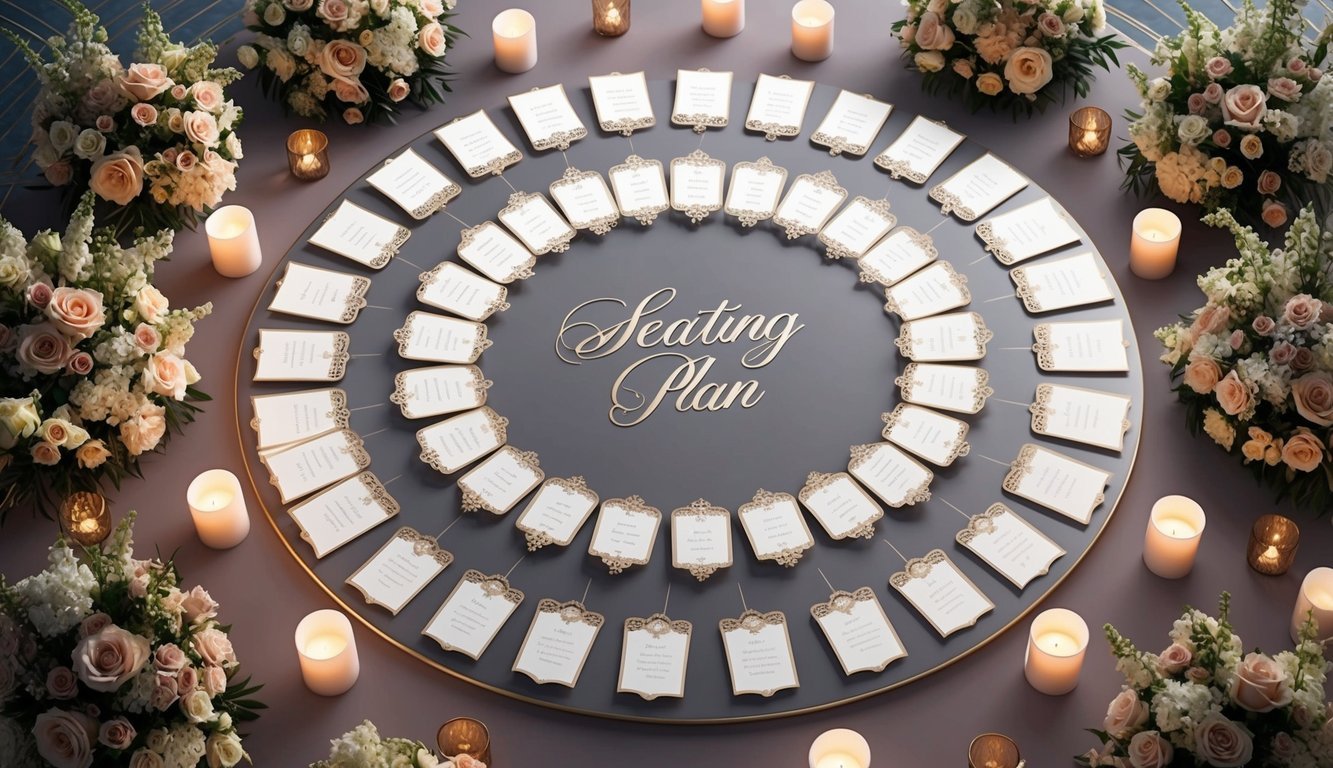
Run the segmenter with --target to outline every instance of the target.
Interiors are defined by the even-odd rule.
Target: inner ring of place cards
[[[483,405],[486,400],[486,388],[477,385],[481,377],[480,370],[473,366],[442,365],[411,369],[401,372],[397,377],[399,385],[396,389],[401,393],[400,404],[403,415],[407,418],[416,419],[468,410]]]
[[[520,593],[518,602],[511,601],[503,594],[488,593],[481,582],[486,578],[475,572],[467,572],[421,633],[436,640],[447,650],[455,650],[474,659],[479,659],[501,628],[518,608],[522,598]]]
[[[919,234],[916,230],[906,227],[900,227],[869,249],[858,261],[858,265],[864,269],[878,282],[886,286],[892,286],[937,259],[937,254],[922,247],[915,239]]]
[[[457,251],[461,259],[473,266],[489,278],[500,283],[509,283],[516,279],[533,260],[532,254],[516,239],[493,222],[487,220],[470,231],[470,240],[459,245]]]
[[[653,160],[637,165],[626,164],[613,168],[609,175],[618,206],[622,213],[643,210],[665,210],[669,205],[669,197],[663,174],[663,167],[660,161]]]
[[[516,525],[520,530],[541,532],[550,537],[554,543],[564,546],[569,544],[597,505],[597,496],[574,492],[548,479],[540,488],[516,521]]]
[[[507,293],[506,288],[452,262],[444,262],[433,274],[431,281],[420,288],[417,295],[424,304],[456,314],[469,320],[480,322],[495,311],[497,303],[502,302]]]
[[[451,473],[499,448],[503,444],[504,436],[497,434],[492,421],[495,416],[491,409],[484,406],[451,418],[421,430],[419,437],[430,449],[436,452],[441,460],[443,471]]]

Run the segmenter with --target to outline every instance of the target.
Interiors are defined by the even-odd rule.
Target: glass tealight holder
[[[323,132],[312,129],[300,129],[289,135],[287,142],[287,154],[290,171],[295,178],[305,181],[313,181],[325,178],[331,169],[328,152],[328,138]]]
[[[453,758],[465,754],[486,764],[489,768],[493,768],[489,732],[485,724],[473,718],[465,717],[458,717],[445,722],[440,728],[437,734],[437,744],[442,755],[446,758]]]
[[[60,509],[60,520],[61,526],[67,535],[76,542],[85,547],[93,547],[102,543],[108,536],[111,531],[111,519],[107,500],[100,494],[88,491],[74,492],[63,500]]]
[[[969,745],[968,760],[969,768],[1017,768],[1022,765],[1019,749],[1016,743],[1010,738],[1004,735],[995,733],[988,733],[977,736]]]
[[[594,31],[601,36],[614,37],[623,35],[629,30],[631,21],[631,0],[592,0],[593,26]]]
[[[1084,107],[1073,112],[1070,117],[1069,140],[1069,147],[1078,157],[1092,157],[1105,153],[1109,145],[1112,122],[1110,115],[1104,110],[1097,107]]]
[[[1291,519],[1275,514],[1265,514],[1257,519],[1252,528],[1248,545],[1247,560],[1251,568],[1263,575],[1280,575],[1288,571],[1293,563],[1299,542],[1299,528]]]

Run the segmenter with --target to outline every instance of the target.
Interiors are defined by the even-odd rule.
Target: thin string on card
[[[349,413],[372,409],[382,407],[386,404],[384,403],[376,403],[368,405],[361,406],[348,409]]]
[[[817,567],[816,569],[825,582],[829,588],[831,592],[836,592],[837,590],[832,584],[831,582],[821,569]]]
[[[937,495],[935,497],[965,518],[970,521],[971,517],[962,510],[950,502]]]
[[[1015,298],[1015,293],[1014,295],[1012,292],[984,300],[982,303],[992,303],[1009,299]]]
[[[669,605],[669,601],[671,588],[671,584],[668,583],[666,594],[662,611],[663,616],[668,615],[667,610]]]
[[[636,154],[633,143],[632,139],[632,135],[627,135],[626,138],[629,144],[630,148],[631,154]]]
[[[887,545],[902,559],[904,563],[908,563],[908,558],[906,558],[896,546],[886,538],[881,538],[882,541]]]
[[[586,602],[591,586],[592,580],[590,577],[585,587],[585,590],[582,597],[579,601],[579,604],[586,607]]]
[[[973,454],[978,457],[1004,467],[1009,468],[1012,466],[1010,462],[1001,461],[979,453]]]
[[[498,174],[498,178],[504,182],[510,188],[512,193],[517,193],[518,191],[506,177],[502,174]]]
[[[560,149],[561,153],[566,163],[567,168],[573,168],[572,164],[570,161],[566,150]]]
[[[1027,409],[1029,408],[1031,404],[997,397],[993,397],[989,399],[993,402],[999,402]]]
[[[929,235],[949,221],[948,214],[946,214],[941,211],[943,218],[937,223],[923,234]]]
[[[740,595],[740,600],[742,604],[743,611],[749,611],[741,585],[738,581],[737,585],[738,591]]]
[[[387,431],[387,427],[385,427],[370,433],[360,436],[363,441],[368,438],[373,437],[386,431]]]
[[[350,354],[348,358],[356,359],[354,358],[377,357],[382,356],[382,353],[358,353],[354,354]]]
[[[425,271],[424,268],[419,266],[399,255],[395,257],[395,261],[401,262],[419,271]]]
[[[987,260],[992,257],[988,254],[987,254],[973,261],[968,263],[968,266],[971,266]]]
[[[442,208],[439,211],[448,216],[460,225],[466,229],[471,228],[469,224],[453,214],[446,209]]]
[[[526,558],[528,554],[524,554],[513,564],[509,570],[505,572],[504,577],[507,580],[512,573]]]
[[[452,522],[435,537],[435,541],[438,543],[443,536],[456,524],[463,519],[465,513],[460,513],[456,519]]]
[[[388,486],[402,477],[403,477],[403,474],[400,474],[386,481],[382,481],[382,485],[386,487]]]

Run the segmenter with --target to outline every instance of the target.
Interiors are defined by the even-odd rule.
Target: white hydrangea
[[[136,345],[134,337],[122,326],[117,326],[102,335],[101,341],[93,348],[93,355],[96,361],[104,365],[121,366],[130,364],[147,354]]]
[[[50,548],[48,559],[50,567],[17,583],[15,589],[21,601],[27,608],[28,618],[43,637],[54,637],[68,631],[92,614],[93,601],[92,592],[97,586],[97,579],[88,567],[80,563],[70,547],[61,541]]]
[[[162,754],[166,768],[195,768],[205,755],[206,747],[206,736],[196,727],[186,723],[174,725],[170,732],[165,749]]]
[[[1281,142],[1286,143],[1293,141],[1298,134],[1300,119],[1293,113],[1277,109],[1269,109],[1264,114],[1262,121],[1265,128]]]

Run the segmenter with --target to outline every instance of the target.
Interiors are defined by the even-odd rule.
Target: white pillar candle
[[[1171,274],[1175,268],[1181,234],[1181,220],[1169,210],[1157,208],[1148,208],[1137,214],[1133,221],[1130,251],[1130,269],[1137,277],[1148,279],[1162,279]]]
[[[1050,695],[1060,695],[1072,691],[1077,685],[1089,638],[1089,631],[1086,623],[1078,614],[1066,609],[1050,609],[1039,614],[1032,623],[1024,664],[1025,677],[1035,690]]]
[[[238,477],[226,469],[212,469],[199,474],[189,485],[187,491],[187,501],[198,536],[205,545],[215,549],[229,549],[241,543],[247,536],[250,530],[250,521],[244,497]]]
[[[826,0],[801,0],[794,5],[792,12],[792,54],[799,59],[811,62],[821,61],[828,58],[833,50],[834,19],[835,13],[833,6]]]
[[[525,10],[516,8],[503,11],[495,16],[492,27],[493,33],[494,57],[497,68],[511,74],[523,73],[533,68],[538,60],[535,19],[532,14]]]
[[[237,205],[227,205],[215,210],[204,222],[213,264],[216,271],[225,277],[236,278],[247,276],[256,271],[262,263],[262,255],[254,217],[250,209]]]
[[[1291,631],[1293,642],[1297,639],[1300,631],[1312,612],[1316,623],[1317,641],[1324,642],[1333,639],[1333,567],[1319,567],[1310,571],[1303,580],[1293,613]]]
[[[1150,571],[1163,578],[1174,579],[1183,577],[1191,571],[1205,526],[1206,518],[1202,508],[1188,497],[1172,495],[1161,498],[1153,506],[1145,535],[1143,559]]]
[[[701,0],[702,6],[702,28],[708,35],[719,38],[727,38],[737,36],[745,27],[745,0]]]
[[[868,768],[871,762],[871,752],[867,741],[862,735],[852,730],[840,728],[824,732],[813,741],[809,753],[809,768]]]
[[[356,683],[360,670],[359,659],[351,623],[346,615],[337,610],[325,609],[308,614],[299,624],[295,633],[295,643],[305,684],[314,693],[324,696],[336,696],[345,693]]]

